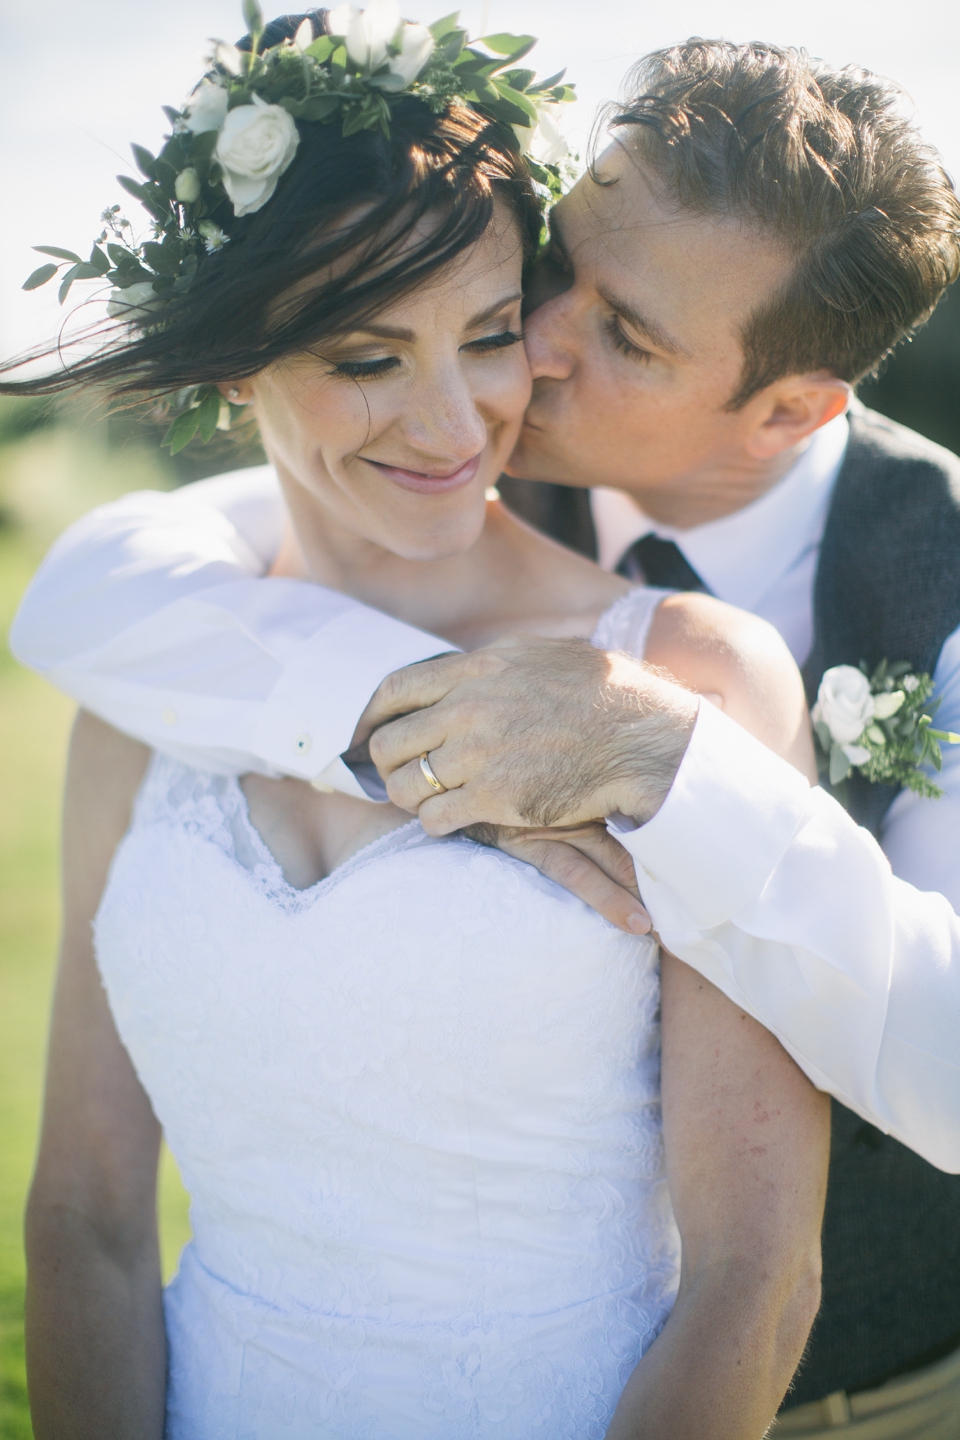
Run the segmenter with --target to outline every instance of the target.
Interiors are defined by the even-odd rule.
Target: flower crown
[[[299,147],[298,121],[331,123],[340,118],[344,135],[377,128],[389,137],[391,106],[405,96],[415,96],[437,114],[456,101],[512,128],[534,178],[556,196],[561,187],[558,163],[568,153],[555,119],[558,104],[575,99],[573,87],[562,83],[564,71],[540,82],[532,70],[512,68],[536,43],[535,37],[495,34],[469,45],[454,13],[429,26],[402,21],[396,0],[372,0],[363,12],[348,2],[327,13],[327,33],[315,37],[312,18],[305,18],[292,38],[261,50],[264,21],[257,0],[243,0],[243,15],[250,34],[249,51],[217,42],[209,69],[180,110],[163,107],[173,129],[157,157],[138,144],[131,147],[142,181],[118,175],[119,184],[142,204],[152,220],[152,237],[139,243],[117,204],[102,213],[105,228],[87,258],[55,246],[33,247],[58,262],[41,265],[24,283],[25,291],[43,286],[67,264],[58,292],[62,305],[75,281],[96,279],[113,285],[106,312],[147,330],[162,323],[164,306],[190,288],[202,251],[215,252],[228,242],[228,221],[258,211],[269,201]],[[211,433],[217,422],[212,397],[208,397],[212,424],[199,427]]]

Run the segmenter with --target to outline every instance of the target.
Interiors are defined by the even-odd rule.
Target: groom
[[[960,782],[948,759],[945,799],[927,803],[860,784],[851,801],[911,886],[892,879],[870,837],[714,711],[672,707],[637,666],[633,690],[598,709],[597,652],[532,640],[508,650],[429,661],[441,645],[346,601],[244,578],[269,563],[278,505],[268,477],[250,476],[176,496],[128,500],[87,519],[58,545],[27,598],[14,638],[20,654],[108,720],[164,749],[238,768],[267,767],[357,789],[340,759],[375,680],[408,661],[427,660],[387,682],[368,710],[366,727],[427,706],[374,732],[370,749],[395,798],[439,832],[473,821],[511,822],[622,812],[613,822],[636,860],[643,893],[665,942],[776,1031],[813,1078],[857,1108],[838,1106],[825,1233],[823,1309],[779,1430],[794,1435],[960,1436],[960,1184],[859,1118],[868,1114],[950,1168],[959,1169],[955,1093],[960,929],[943,895],[959,905]],[[554,213],[552,274],[525,331],[537,385],[512,469],[527,480],[563,482],[564,490],[505,481],[503,493],[560,535],[636,578],[673,588],[702,587],[770,619],[804,665],[811,699],[826,667],[889,658],[935,674],[944,728],[960,728],[960,461],[849,403],[849,387],[927,314],[960,266],[960,213],[948,181],[901,114],[896,90],[863,72],[815,70],[796,52],[692,41],[643,62],[611,150]],[[563,775],[566,813],[534,817],[530,794],[556,795]],[[449,795],[433,795],[418,761],[423,751]]]

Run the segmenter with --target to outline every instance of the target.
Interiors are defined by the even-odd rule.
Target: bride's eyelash
[[[354,380],[363,379],[375,379],[387,373],[400,363],[398,357],[391,356],[367,361],[342,361],[334,365],[330,373],[335,376]]]
[[[632,343],[624,334],[620,327],[618,317],[614,315],[606,319],[606,328],[609,336],[616,349],[630,358],[641,363],[651,360],[651,352]]]
[[[330,373],[336,377],[356,380],[365,379],[370,381],[388,373],[399,365],[399,357],[391,356],[365,361],[342,361],[335,364]],[[505,330],[468,343],[462,348],[474,354],[490,353],[522,342],[522,334],[509,330]]]

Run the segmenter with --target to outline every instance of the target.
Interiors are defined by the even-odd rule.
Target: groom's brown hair
[[[700,213],[739,216],[774,237],[794,254],[797,262],[785,287],[755,310],[743,329],[744,368],[729,408],[737,409],[759,390],[783,376],[824,369],[852,383],[874,370],[894,346],[926,319],[947,286],[960,274],[960,204],[934,149],[925,143],[906,113],[905,95],[894,83],[856,67],[834,69],[796,49],[693,39],[645,57],[627,77],[628,102],[613,115],[612,127],[633,127],[643,164],[677,205]]]

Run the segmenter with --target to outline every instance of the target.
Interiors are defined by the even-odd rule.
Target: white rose
[[[256,212],[272,197],[278,180],[293,160],[299,141],[299,135],[293,118],[282,106],[268,104],[254,94],[252,104],[236,107],[227,114],[214,151],[215,157],[222,167],[224,186],[238,216]]]
[[[538,124],[534,127],[513,126],[520,144],[521,152],[541,164],[556,164],[570,153],[560,125],[561,102],[543,102],[538,107],[539,113]]]
[[[388,59],[388,49],[401,25],[401,17],[397,0],[372,0],[365,10],[361,11],[351,4],[343,4],[328,12],[327,25],[330,35],[344,39],[349,58],[361,69],[377,70]]]
[[[185,122],[187,129],[197,134],[218,130],[222,127],[227,114],[228,95],[225,88],[208,80],[203,80],[185,104],[186,118]]]
[[[821,680],[815,717],[825,722],[834,741],[841,745],[851,745],[859,739],[874,716],[874,703],[870,691],[869,682],[860,670],[847,664],[828,669]]]
[[[107,304],[107,314],[109,318],[120,318],[133,323],[141,322],[149,316],[161,303],[150,281],[139,282],[122,289],[116,288],[112,289]]]

